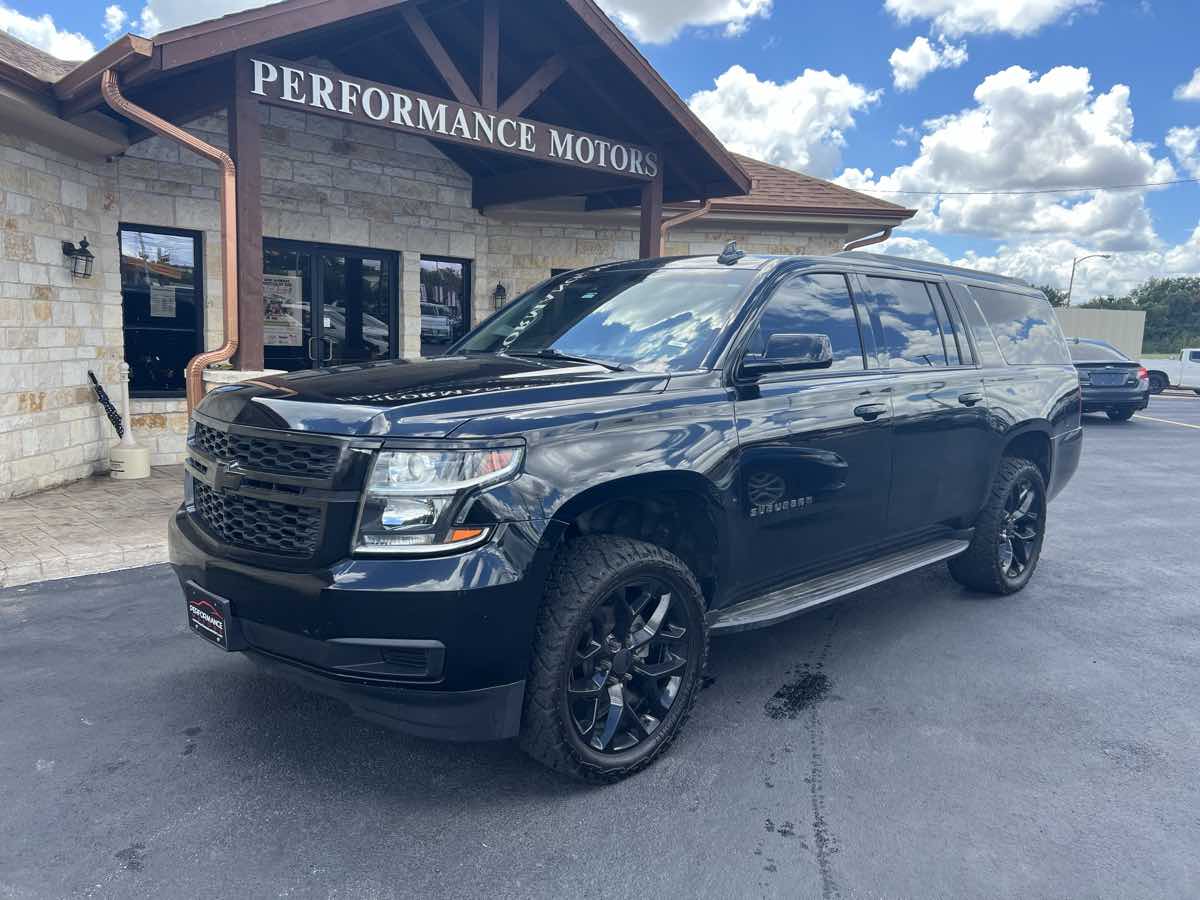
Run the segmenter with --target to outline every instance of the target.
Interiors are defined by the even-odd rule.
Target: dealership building
[[[441,3],[394,0],[288,0],[146,38],[128,35],[83,62],[64,62],[0,33],[0,498],[19,496],[103,470],[114,435],[90,387],[89,371],[115,395],[121,361],[130,363],[133,432],[159,465],[181,462],[186,429],[185,367],[206,348],[231,358],[201,373],[207,383],[334,365],[434,355],[505,302],[560,271],[625,258],[718,252],[729,239],[751,252],[825,254],[904,222],[914,211],[808,176],[730,153],[590,0],[469,0]]]

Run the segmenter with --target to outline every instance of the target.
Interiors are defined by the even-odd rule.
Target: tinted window
[[[1010,365],[1061,364],[1070,362],[1060,328],[1049,303],[1044,297],[994,289],[971,286],[970,290],[977,299],[995,337],[1005,361]]]
[[[1112,346],[1105,344],[1071,340],[1068,344],[1071,359],[1076,362],[1128,362],[1129,358]]]
[[[145,226],[122,226],[119,234],[121,261],[120,265],[124,331],[125,355],[131,371],[131,393],[135,396],[183,396],[186,363],[202,349],[203,297],[201,263],[203,256],[198,233],[169,231]]]
[[[547,350],[621,364],[643,371],[683,371],[699,367],[730,317],[754,272],[721,267],[712,269],[666,268],[577,272],[552,281],[512,302],[497,316],[465,339],[456,352],[532,354]]]
[[[420,292],[424,319],[421,324],[421,356],[436,356],[444,353],[449,343],[463,336],[471,327],[470,293],[471,289],[470,261],[429,257],[422,257],[420,261]]]
[[[859,327],[845,277],[839,274],[815,274],[796,277],[782,284],[772,296],[747,349],[748,353],[762,355],[772,334],[823,334],[829,337],[834,359],[831,369],[861,370],[865,367]]]
[[[894,367],[926,367],[947,365],[947,356],[940,325],[927,285],[922,282],[869,276],[867,279],[876,308],[886,347]]]
[[[1200,351],[1191,351],[1189,357],[1190,361],[1195,362],[1200,362]]]

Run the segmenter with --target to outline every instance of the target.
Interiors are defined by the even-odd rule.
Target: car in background
[[[1139,362],[1132,360],[1111,344],[1099,339],[1069,338],[1067,342],[1069,351],[1078,373],[1082,392],[1084,413],[1104,411],[1113,421],[1127,421],[1138,411],[1149,406],[1150,388],[1149,373]]]
[[[423,302],[421,306],[421,334],[422,340],[433,342],[443,342],[448,343],[452,337],[452,320],[450,307],[438,304]]]
[[[1184,348],[1175,359],[1159,359],[1143,361],[1142,365],[1148,370],[1151,394],[1157,394],[1169,387],[1189,389],[1200,395],[1200,348]]]

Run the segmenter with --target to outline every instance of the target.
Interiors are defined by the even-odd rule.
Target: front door
[[[397,287],[396,254],[269,239],[264,242],[264,358],[266,368],[292,370],[398,358]]]
[[[738,384],[735,418],[741,447],[738,471],[743,506],[742,570],[751,574],[740,587],[747,594],[785,584],[860,553],[884,536],[891,477],[891,399],[886,372],[878,369],[869,328],[862,329],[844,274],[798,274],[780,285],[769,300],[746,349],[747,356],[762,355],[772,334],[825,335],[835,357],[829,368],[764,376],[754,383]]]

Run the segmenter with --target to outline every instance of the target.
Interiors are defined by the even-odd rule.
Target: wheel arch
[[[657,545],[679,557],[695,576],[705,595],[706,604],[710,609],[725,582],[728,569],[728,516],[718,488],[709,478],[691,471],[666,470],[658,472],[629,475],[584,490],[568,499],[555,510],[552,517],[560,526],[555,544],[547,550],[555,553],[567,540],[584,535],[610,534],[633,538]]]
[[[1049,422],[1036,421],[1028,423],[1008,434],[1000,457],[1019,457],[1028,459],[1037,465],[1047,485],[1050,485],[1053,466],[1053,446]]]

